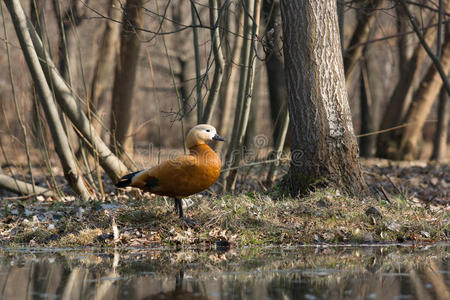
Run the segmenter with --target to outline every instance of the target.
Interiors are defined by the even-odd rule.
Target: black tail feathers
[[[141,171],[137,171],[126,175],[119,179],[119,180],[115,185],[116,187],[121,188],[129,186],[131,184],[133,176],[140,172]]]

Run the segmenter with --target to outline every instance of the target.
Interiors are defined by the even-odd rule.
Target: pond
[[[225,251],[192,249],[97,249],[10,249],[0,248],[0,299],[7,299],[450,299],[449,244],[417,245],[400,245],[334,246],[326,245],[286,247],[256,247],[229,249]]]

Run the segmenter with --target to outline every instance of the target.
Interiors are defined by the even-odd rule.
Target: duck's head
[[[220,137],[217,133],[215,128],[213,126],[206,124],[199,124],[192,128],[188,133],[186,140],[186,144],[187,148],[191,148],[197,145],[204,144],[212,140],[224,141],[224,138]]]

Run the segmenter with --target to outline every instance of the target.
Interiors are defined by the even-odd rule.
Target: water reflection
[[[407,246],[347,247],[304,247],[288,249],[276,248],[248,248],[223,252],[186,250],[180,251],[137,249],[115,250],[100,252],[91,249],[74,251],[64,250],[22,250],[0,249],[0,299],[450,299],[449,287],[450,277],[448,258],[449,245],[440,245],[417,247]]]

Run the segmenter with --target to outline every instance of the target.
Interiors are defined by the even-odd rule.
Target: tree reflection
[[[0,279],[1,299],[222,299],[309,299],[315,298],[338,299],[394,298],[441,299],[450,299],[448,284],[450,277],[448,270],[448,245],[418,248],[396,247],[307,247],[291,249],[276,248],[231,250],[227,252],[206,252],[190,250],[174,252],[158,250],[115,250],[111,252],[75,251],[40,252],[0,250]]]

